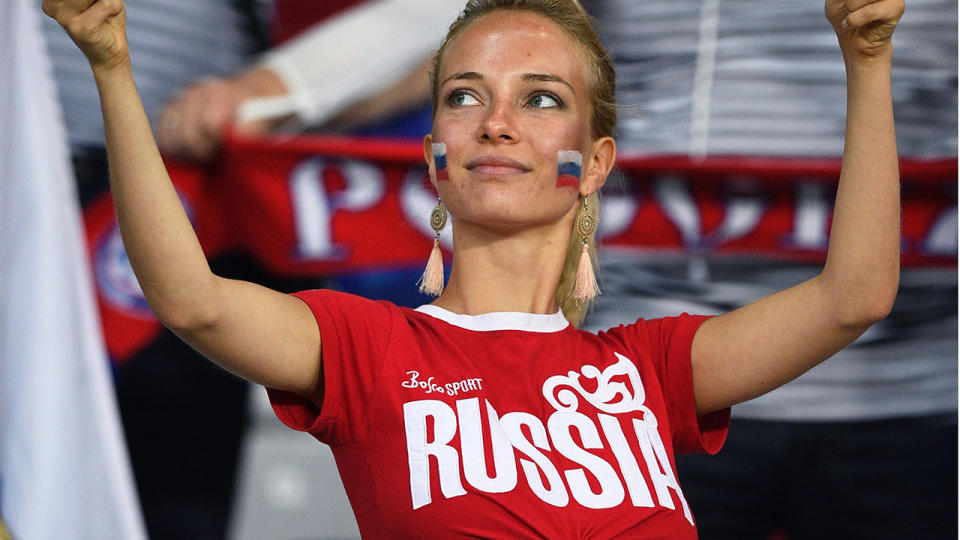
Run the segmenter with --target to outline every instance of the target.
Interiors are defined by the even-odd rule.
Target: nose
[[[478,130],[478,139],[481,141],[491,142],[512,143],[519,141],[519,132],[517,128],[515,113],[511,103],[501,100],[493,103],[489,108]]]

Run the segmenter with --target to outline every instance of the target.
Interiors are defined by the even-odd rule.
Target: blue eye
[[[448,106],[457,107],[479,105],[479,101],[474,96],[463,90],[459,90],[451,93],[447,99]]]
[[[545,93],[538,93],[531,98],[528,105],[534,108],[562,108],[562,103],[559,98],[551,94]]]

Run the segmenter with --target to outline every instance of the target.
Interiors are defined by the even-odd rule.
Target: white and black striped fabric
[[[759,3],[749,0],[595,0],[587,4],[598,20],[605,42],[615,58],[618,77],[618,101],[622,108],[618,144],[623,151],[654,154],[836,156],[842,152],[845,102],[844,68],[835,36],[823,14],[823,3],[782,0]],[[899,151],[905,157],[957,156],[957,3],[946,0],[911,0],[894,36],[893,92]]]
[[[259,3],[232,0],[126,0],[127,32],[135,78],[148,115],[154,122],[164,104],[186,86],[200,78],[231,73],[243,67],[262,46],[261,24],[257,17],[263,10]],[[62,104],[71,147],[104,147],[104,137],[98,95],[90,68],[82,54],[54,20],[44,17],[43,30],[54,66],[55,76]]]
[[[749,0],[595,0],[584,5],[597,17],[602,35],[614,58],[618,76],[618,102],[621,107],[618,150],[630,154],[719,155],[803,157],[839,157],[843,149],[845,102],[844,67],[836,38],[823,14],[823,3],[781,0],[759,3]],[[905,268],[893,313],[852,345],[788,385],[734,408],[734,414],[743,418],[796,421],[864,420],[943,413],[957,410],[957,277],[954,269]],[[813,276],[820,268],[754,259],[691,258],[609,250],[601,255],[603,293],[585,324],[595,330],[635,318],[674,315],[680,312],[719,314]],[[892,83],[898,147],[901,157],[924,158],[957,156],[957,3],[950,0],[910,0],[895,34]],[[704,265],[703,272],[690,272],[691,265]]]

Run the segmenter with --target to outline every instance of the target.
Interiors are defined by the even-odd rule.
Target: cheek
[[[433,140],[432,144],[433,158],[433,164],[436,171],[436,181],[448,181],[450,177],[450,171],[457,168],[469,142],[469,133],[465,126],[448,118],[442,119],[438,118],[434,123],[431,131]]]
[[[546,169],[549,169],[552,182],[555,189],[566,192],[579,191],[583,169],[583,151],[590,145],[589,136],[585,131],[583,126],[579,121],[565,123],[561,126],[556,125],[551,129],[541,130],[540,153]]]

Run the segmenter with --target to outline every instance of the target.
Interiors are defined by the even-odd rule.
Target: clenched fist
[[[880,56],[892,50],[891,37],[897,24],[904,12],[904,0],[825,0],[825,15],[837,33],[843,55],[850,60]]]
[[[129,53],[125,32],[125,12],[123,0],[43,0],[42,6],[44,13],[57,21],[86,56],[94,71],[119,67],[129,64]]]

